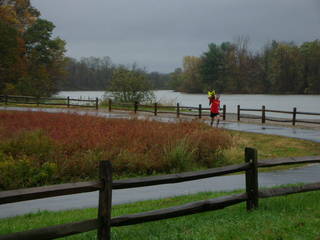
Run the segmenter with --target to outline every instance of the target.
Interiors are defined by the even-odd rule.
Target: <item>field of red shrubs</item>
[[[113,163],[114,175],[118,177],[178,172],[201,168],[213,167],[221,165],[219,158],[220,151],[231,145],[231,137],[222,130],[208,127],[204,124],[197,122],[164,123],[153,121],[110,119],[85,115],[56,113],[0,111],[0,190],[10,189],[66,182],[88,180],[97,178],[98,171],[97,167],[100,160],[109,160]]]

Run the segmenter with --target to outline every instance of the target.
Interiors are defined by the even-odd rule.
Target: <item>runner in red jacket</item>
[[[219,112],[220,108],[220,96],[218,95],[216,95],[209,98],[210,102],[210,111],[211,121],[210,125],[212,126],[215,119],[217,120],[217,122],[216,126],[218,127],[219,122],[220,118]]]

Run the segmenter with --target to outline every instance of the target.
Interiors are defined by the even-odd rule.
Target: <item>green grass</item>
[[[232,206],[225,209],[176,218],[123,227],[112,228],[112,239],[126,239],[131,240],[146,239],[199,240],[229,239],[272,240],[296,240],[300,239],[307,240],[316,240],[320,239],[320,206],[319,202],[320,196],[320,191],[312,192],[260,200],[260,206],[258,210],[247,212],[245,203]],[[41,212],[34,214],[0,220],[0,234],[13,232],[88,219],[97,217],[97,209],[85,209],[60,212]],[[147,201],[131,204],[118,205],[113,207],[112,215],[117,216],[156,209],[179,205],[189,202],[237,193],[237,191],[226,193],[202,193],[194,195],[171,198],[160,200]],[[95,239],[96,235],[96,231],[92,231],[87,233],[71,236],[65,239]]]
[[[285,137],[273,135],[269,135],[245,132],[236,131],[228,130],[233,139],[233,143],[230,148],[222,151],[222,155],[223,161],[231,164],[244,163],[244,147],[251,147],[257,149],[258,153],[258,160],[277,158],[295,157],[306,156],[313,156],[320,155],[320,143],[313,142],[305,140]],[[294,167],[300,167],[303,165],[287,165],[270,168],[264,168],[260,171],[271,171],[277,169],[286,169]]]

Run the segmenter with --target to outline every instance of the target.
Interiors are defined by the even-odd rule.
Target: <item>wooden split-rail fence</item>
[[[99,103],[99,99],[98,98],[92,99],[78,99],[67,97],[68,98],[63,98],[41,97],[25,96],[5,95],[0,95],[0,102],[4,103],[5,105],[12,104],[17,104],[15,105],[23,104],[41,106],[39,105],[46,106],[64,106],[69,108],[70,107],[85,107],[94,108],[98,110]]]
[[[292,123],[293,127],[294,126],[298,123],[316,124],[320,124],[320,121],[315,121],[311,119],[310,120],[306,120],[298,119],[297,116],[300,115],[316,116],[320,117],[320,113],[297,111],[297,107],[294,107],[292,111],[287,111],[277,110],[267,109],[264,105],[259,109],[255,109],[243,108],[242,109],[240,105],[237,105],[237,120],[241,122],[241,118],[257,119],[261,119],[262,124],[266,123],[266,121],[281,122]],[[282,114],[291,115],[291,118],[287,119],[283,118],[271,118],[266,116],[267,113],[271,113]],[[256,115],[257,116],[251,115],[241,115],[241,111],[244,112],[255,112],[260,113],[260,116]]]
[[[110,99],[108,99],[108,108],[109,112],[116,110],[121,110],[132,111],[135,113],[140,112],[144,112],[151,113],[155,116],[162,114],[170,114],[174,115],[178,118],[181,116],[185,116],[196,117],[200,119],[203,117],[207,117],[210,116],[210,108],[205,108],[200,104],[196,107],[187,106],[183,106],[178,103],[175,105],[164,105],[156,103],[152,104],[139,104],[138,102],[128,103],[115,103]],[[223,120],[226,120],[226,105],[223,105],[220,109]]]
[[[296,186],[267,189],[259,189],[258,180],[258,168],[272,167],[282,165],[312,163],[320,163],[320,156],[280,158],[258,161],[257,156],[257,151],[252,148],[245,148],[245,163],[223,167],[184,173],[119,180],[112,181],[112,167],[110,162],[101,160],[99,169],[100,177],[99,181],[74,183],[6,191],[0,192],[0,204],[4,204],[36,199],[94,191],[99,191],[99,199],[98,214],[97,218],[76,222],[36,229],[4,235],[0,235],[0,240],[30,239],[53,239],[89,231],[97,229],[97,239],[111,240],[111,228],[143,223],[151,221],[155,221],[189,215],[209,211],[213,211],[243,202],[246,202],[246,209],[250,211],[259,207],[259,198],[266,198],[311,191],[320,190],[320,182]],[[123,189],[163,184],[175,183],[218,176],[245,171],[245,179],[246,187],[243,193],[226,196],[194,202],[183,205],[162,209],[111,218],[112,204],[112,189]]]
[[[164,105],[156,103],[152,104],[141,104],[137,102],[127,103],[123,103],[113,102],[110,98],[106,101],[109,112],[114,110],[131,111],[135,113],[140,112],[145,112],[153,114],[155,116],[162,114],[169,114],[174,115],[178,118],[181,116],[187,116],[199,118],[210,116],[210,108],[206,108],[199,104],[198,107],[183,106],[178,103],[175,105]],[[320,113],[298,111],[295,106],[292,111],[287,111],[267,109],[264,105],[260,109],[244,108],[237,104],[237,110],[236,114],[238,122],[239,121],[244,118],[261,120],[262,125],[268,121],[291,123],[294,127],[297,123],[320,124],[320,120],[304,119],[298,119],[297,115],[304,116],[312,116],[319,117]],[[99,109],[99,98],[91,99],[76,99],[68,97],[66,98],[52,98],[24,96],[20,96],[0,95],[0,101],[6,105],[11,103],[16,104],[34,104],[38,106],[42,105],[47,106],[55,106],[76,107],[86,107]],[[220,109],[222,118],[223,120],[227,120],[227,106],[223,105]],[[289,115],[292,117],[281,118],[267,117],[268,113]],[[259,115],[253,114],[243,114],[248,112],[254,112],[259,113]]]

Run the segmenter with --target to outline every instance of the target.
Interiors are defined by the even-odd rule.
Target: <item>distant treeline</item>
[[[187,56],[183,58],[183,67],[176,69],[173,73],[165,74],[154,72],[149,73],[140,68],[138,72],[143,72],[151,82],[153,89],[171,89],[184,92],[193,93],[200,93],[205,92],[209,89],[214,89],[221,93],[253,93],[276,94],[320,94],[320,41],[316,40],[298,45],[291,43],[273,41],[267,44],[259,51],[254,52],[248,49],[248,39],[240,37],[235,43],[225,42],[218,44],[212,43],[208,45],[208,50],[199,57],[193,56]],[[109,87],[114,70],[125,66],[112,64],[110,57],[97,58],[95,57],[86,57],[79,60],[70,58],[67,67],[68,76],[66,80],[60,87],[60,89],[67,90],[105,90]]]
[[[245,38],[239,38],[236,43],[225,42],[219,45],[213,43],[209,44],[209,49],[199,57],[191,56],[184,57],[183,62],[183,68],[178,68],[171,75],[170,87],[175,90],[192,93],[204,92],[209,89],[212,88],[221,93],[256,93],[275,94],[279,93],[284,94],[320,94],[320,41],[305,42],[299,46],[293,43],[287,43],[274,41],[264,46],[262,50],[255,52],[250,51],[247,46],[248,40]]]
[[[170,74],[165,74],[154,72],[149,73],[141,69],[134,65],[129,67],[113,64],[110,58],[106,56],[101,58],[95,57],[84,57],[79,60],[72,58],[68,59],[67,67],[67,72],[68,72],[66,80],[62,82],[59,88],[62,90],[104,90],[109,89],[112,78],[112,76],[116,69],[125,68],[131,68],[136,70],[145,74],[147,79],[150,81],[153,89],[168,89],[168,83],[170,79]]]

